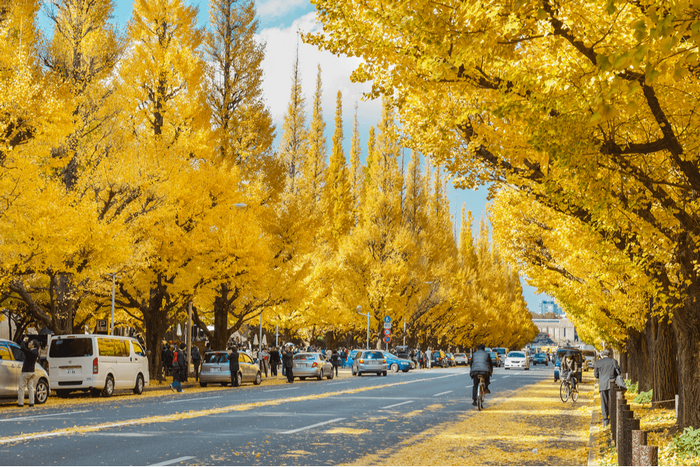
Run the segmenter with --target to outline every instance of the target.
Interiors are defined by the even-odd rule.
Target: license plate
[[[81,373],[80,369],[63,369],[61,373],[63,375],[69,376],[72,375],[77,375],[81,374]]]
[[[212,372],[218,372],[219,370],[219,368],[215,367],[214,367],[209,370]]]

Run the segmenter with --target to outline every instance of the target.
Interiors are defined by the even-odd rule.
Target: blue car
[[[348,356],[345,365],[346,368],[352,368],[355,356],[361,351],[360,350],[351,350],[348,354]]]
[[[543,353],[535,353],[532,360],[532,365],[543,364],[546,366],[548,366],[547,354]]]
[[[398,356],[394,355],[387,351],[381,351],[384,355],[386,359],[387,364],[387,368],[394,372],[398,372],[400,370],[404,372],[408,372],[412,366],[411,361],[397,357]]]

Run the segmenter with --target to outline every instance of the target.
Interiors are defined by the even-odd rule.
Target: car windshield
[[[227,353],[209,353],[204,356],[204,363],[227,363],[229,359]]]
[[[525,356],[526,355],[522,352],[510,352],[508,355],[508,357],[513,358],[524,358]]]
[[[54,358],[69,358],[89,356],[93,356],[93,351],[92,338],[88,337],[86,338],[64,338],[56,339],[51,342],[49,357]]]
[[[385,355],[380,352],[377,351],[373,352],[366,352],[363,354],[363,358],[372,359],[382,359],[386,358],[383,356]]]
[[[315,354],[298,354],[293,357],[294,360],[298,360],[307,361],[317,360],[317,355]]]
[[[466,357],[466,355],[462,353],[459,353],[455,354],[455,357]]]

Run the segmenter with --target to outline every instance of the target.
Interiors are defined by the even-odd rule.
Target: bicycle
[[[573,402],[576,402],[578,397],[578,389],[576,383],[575,377],[562,379],[560,387],[560,395],[562,402],[566,403],[570,396]],[[572,385],[571,379],[573,379],[574,384]]]
[[[484,377],[483,375],[479,375],[479,381],[477,393],[477,407],[480,412],[483,408],[483,405],[485,397],[485,387],[486,389]]]

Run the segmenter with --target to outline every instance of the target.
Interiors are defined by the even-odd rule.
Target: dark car
[[[532,359],[532,364],[535,365],[539,364],[543,364],[548,367],[548,362],[547,355],[544,353],[535,353]]]

